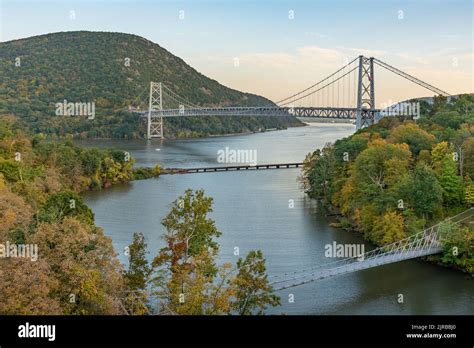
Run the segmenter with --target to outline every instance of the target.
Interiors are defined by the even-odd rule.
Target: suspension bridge
[[[395,242],[352,257],[344,258],[310,267],[289,272],[268,276],[269,282],[276,293],[317,281],[384,265],[441,253],[447,238],[453,227],[463,224],[467,225],[473,222],[474,212],[474,206],[465,211],[401,240]],[[137,308],[141,314],[153,314],[142,299],[147,298],[156,302],[160,298],[148,291],[143,294],[132,291],[125,294],[122,298],[118,299],[123,308],[124,314],[130,314],[123,304],[126,304],[128,308]]]
[[[315,119],[339,119],[354,120],[357,129],[376,123],[383,117],[388,116],[383,110],[376,108],[375,97],[375,66],[382,68],[424,88],[438,95],[450,96],[450,94],[392,66],[378,59],[371,57],[359,56],[346,64],[336,71],[318,82],[271,105],[231,107],[208,107],[190,102],[161,82],[150,82],[148,111],[136,112],[147,121],[147,139],[164,137],[164,119],[175,117],[235,116],[282,117],[291,117]]]
[[[299,286],[316,281],[383,265],[421,257],[441,253],[443,249],[443,243],[446,239],[450,231],[450,227],[473,221],[474,207],[467,210],[444,221],[408,237],[385,246],[380,247],[356,256],[345,258],[313,267],[270,277],[270,283],[276,292]]]

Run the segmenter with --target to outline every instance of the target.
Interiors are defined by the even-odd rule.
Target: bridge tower
[[[373,57],[368,58],[361,55],[359,56],[358,83],[357,106],[357,111],[356,128],[359,129],[365,126],[368,126],[374,123],[375,117],[375,99],[374,76],[374,66]]]
[[[149,107],[147,121],[147,139],[156,138],[163,138],[163,117],[159,116],[154,116],[151,111],[158,110],[162,110],[162,83],[150,82],[150,86]]]

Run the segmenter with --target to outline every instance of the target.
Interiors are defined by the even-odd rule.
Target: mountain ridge
[[[13,115],[19,118],[20,123],[36,132],[56,136],[136,138],[143,136],[144,128],[139,122],[137,116],[125,111],[130,106],[137,106],[137,96],[142,95],[138,106],[146,109],[149,81],[162,82],[173,91],[195,104],[210,106],[237,106],[275,105],[271,100],[255,94],[237,91],[203,75],[183,60],[152,41],[134,34],[88,31],[69,31],[38,35],[0,43],[0,75],[4,77],[0,83],[0,115]],[[302,124],[294,118],[258,117],[207,117],[182,120],[174,119],[166,121],[165,132],[168,137],[210,135],[245,132],[268,128],[281,128]],[[91,123],[79,117],[59,118],[54,113],[54,104],[64,100],[80,102],[94,101],[98,115]]]

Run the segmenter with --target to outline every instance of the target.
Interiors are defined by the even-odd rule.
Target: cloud
[[[342,51],[349,55],[356,56],[362,55],[366,57],[374,57],[379,58],[384,55],[388,52],[381,50],[375,50],[360,48],[355,48],[338,46],[337,48]]]
[[[305,32],[305,35],[309,36],[314,38],[321,39],[327,38],[327,36],[321,33],[315,32]]]
[[[421,57],[411,55],[407,53],[398,53],[397,56],[398,57],[402,59],[411,63],[421,64],[423,65],[427,65],[431,62],[428,59]]]
[[[243,54],[237,57],[240,61],[242,65],[249,64],[257,67],[274,68],[278,69],[285,68],[293,67],[298,64],[298,58],[291,54],[280,52],[281,53],[275,52],[277,53],[255,53]]]
[[[246,66],[251,67],[271,69],[296,69],[299,71],[308,70],[312,71],[317,70],[319,71],[329,69],[341,67],[359,55],[379,57],[385,55],[386,51],[347,47],[327,48],[315,45],[308,45],[297,48],[292,52],[257,52],[243,53],[234,57],[218,55],[194,57],[193,61],[201,61],[206,60],[209,62],[233,65],[234,58],[238,58],[242,67]]]
[[[360,55],[380,58],[388,63],[408,73],[451,93],[472,92],[472,73],[473,53],[465,53],[449,51],[439,51],[423,54],[416,52],[389,52],[364,48],[344,47],[327,48],[317,45],[305,45],[297,48],[290,52],[252,52],[231,56],[220,55],[216,56],[201,56],[193,61],[204,73],[234,88],[264,95],[273,99],[280,99],[309,86],[324,78]],[[376,92],[378,100],[404,100],[410,97],[432,95],[428,91],[396,76],[387,77],[380,69],[376,71],[379,91]],[[239,58],[239,65],[234,67],[234,58]],[[453,62],[453,57],[457,58],[457,67]]]

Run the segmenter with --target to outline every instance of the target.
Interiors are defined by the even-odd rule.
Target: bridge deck
[[[442,252],[442,248],[438,246],[432,246],[434,247],[415,249],[402,253],[395,251],[389,252],[367,260],[357,261],[337,267],[320,270],[319,271],[295,278],[277,282],[274,284],[281,284],[274,289],[278,291],[293,287],[295,286],[294,281],[297,280],[297,285],[303,285],[314,281],[332,277],[375,267],[383,265],[435,254]]]
[[[361,254],[359,257],[355,256],[316,266],[310,269],[297,271],[290,274],[276,275],[271,278],[279,278],[270,283],[276,291],[282,290],[309,283],[318,280],[383,265],[439,253],[443,250],[442,246],[449,229],[441,228],[444,222],[450,222],[454,224],[462,224],[469,223],[474,216],[474,209],[473,207],[424,230],[409,236],[403,239]]]
[[[245,170],[252,170],[275,169],[283,169],[296,168],[301,167],[304,163],[280,163],[278,164],[271,164],[249,165],[241,165],[227,166],[211,167],[189,168],[167,168],[162,170],[162,174],[188,174],[195,173],[218,172],[238,171]]]
[[[356,108],[319,107],[250,107],[200,108],[184,108],[174,109],[152,110],[151,117],[163,118],[174,117],[197,116],[263,116],[294,117],[317,118],[357,119],[357,115],[360,110]],[[375,109],[363,109],[361,112],[375,114],[381,110]],[[138,112],[141,117],[148,117],[148,111]]]

